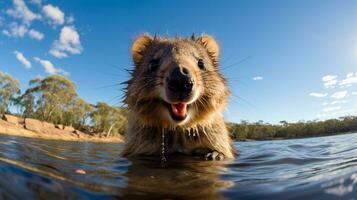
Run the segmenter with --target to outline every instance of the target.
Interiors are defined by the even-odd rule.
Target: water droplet
[[[166,161],[165,152],[165,133],[166,132],[162,131],[162,137],[161,152],[161,166],[163,167],[165,164],[167,160]]]

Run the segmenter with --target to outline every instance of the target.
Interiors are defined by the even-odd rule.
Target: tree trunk
[[[109,137],[110,134],[113,127],[114,127],[116,123],[112,124],[112,125],[108,131],[108,132],[106,136],[107,137]]]

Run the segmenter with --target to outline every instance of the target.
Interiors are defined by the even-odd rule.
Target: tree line
[[[282,121],[278,124],[273,124],[265,123],[261,121],[254,123],[250,123],[246,121],[242,121],[239,123],[227,123],[230,129],[231,137],[237,140],[242,140],[251,139],[256,140],[279,139],[296,138],[311,137],[332,135],[353,132],[357,132],[357,116],[346,116],[335,119],[330,119],[323,121],[301,121],[294,123],[289,123],[285,121]]]
[[[126,116],[126,111],[125,107],[111,106],[103,102],[92,105],[80,98],[76,90],[76,85],[72,81],[65,77],[57,75],[49,76],[45,78],[35,78],[29,81],[29,88],[21,94],[19,81],[15,80],[9,75],[0,71],[0,114],[8,113],[18,115],[24,118],[32,118],[56,124],[62,124],[68,126],[72,126],[77,129],[87,133],[123,134],[127,123]],[[258,140],[262,140],[278,138],[294,138],[320,136],[352,132],[357,132],[357,116],[347,116],[336,119],[331,119],[323,121],[302,121],[295,123],[289,123],[283,120],[278,124],[271,124],[261,121],[253,123],[242,121],[239,123],[228,123],[232,139],[241,140],[251,139]]]
[[[17,115],[26,118],[32,118],[56,124],[60,124],[73,127],[79,130],[89,133],[124,134],[126,123],[125,113],[126,111],[124,107],[111,106],[103,102],[98,102],[95,106],[89,103],[80,98],[76,90],[76,84],[64,76],[54,75],[43,78],[35,78],[29,81],[28,89],[21,94],[20,83],[8,74],[0,72],[0,114],[8,113]]]

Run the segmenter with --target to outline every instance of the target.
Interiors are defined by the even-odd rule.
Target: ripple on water
[[[242,199],[352,199],[357,197],[357,133],[336,136],[291,140],[269,141],[237,142],[236,145],[240,153],[239,157],[235,160],[211,162],[203,161],[199,158],[193,158],[181,156],[168,156],[165,167],[160,166],[160,157],[144,157],[130,160],[119,156],[122,146],[118,144],[83,143],[43,140],[17,137],[0,136],[0,198],[16,199],[27,198],[57,198],[62,199],[113,198],[144,199],[148,197],[162,199],[168,198],[175,199],[221,199],[225,198]]]

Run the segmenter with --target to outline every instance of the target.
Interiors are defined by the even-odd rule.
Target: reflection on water
[[[357,133],[337,136],[292,140],[245,142],[235,143],[241,154],[236,160],[211,162],[203,161],[199,158],[179,157],[168,157],[168,162],[163,168],[160,164],[160,158],[152,157],[139,158],[130,160],[120,157],[121,145],[115,144],[81,143],[32,139],[18,137],[0,136],[0,199],[49,198],[93,199],[102,198],[145,199],[149,197],[156,199],[300,199],[357,199]]]
[[[225,189],[231,187],[234,182],[220,179],[219,175],[224,169],[224,163],[202,162],[202,159],[188,159],[184,157],[174,157],[176,158],[171,158],[164,168],[160,166],[160,159],[140,159],[133,160],[127,171],[123,176],[127,178],[127,183],[120,193],[126,198],[134,199],[143,198],[149,196],[153,198],[196,199],[200,199],[204,198],[211,199],[224,199],[217,191],[221,189]]]

